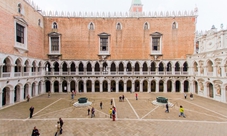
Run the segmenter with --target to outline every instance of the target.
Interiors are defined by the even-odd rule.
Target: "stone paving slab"
[[[47,98],[47,94],[33,98],[30,102],[22,102],[10,107],[0,109],[0,136],[30,136],[34,126],[37,126],[41,134],[45,136],[53,136],[56,131],[56,127],[55,126],[60,116],[64,121],[63,132],[62,136],[133,136],[182,136],[180,135],[189,136],[216,136],[227,136],[227,104],[222,103],[196,96],[194,100],[184,99],[183,94],[175,93],[138,93],[139,100],[135,100],[135,93],[88,93],[86,94],[77,94],[74,100],[71,100],[70,94],[52,94],[50,98]],[[157,106],[150,103],[159,96],[163,96],[168,98],[174,105],[170,110],[170,113],[165,113],[165,106]],[[87,107],[75,107],[71,105],[81,97],[87,97],[92,103],[92,105]],[[117,109],[117,118],[115,122],[109,118],[110,99],[114,99],[114,104]],[[94,119],[87,115],[87,109],[93,107],[95,107],[96,115]],[[186,118],[178,117],[180,105],[183,105],[185,109]],[[29,108],[32,104],[35,108],[34,118],[28,120],[29,112]],[[118,97],[124,94],[125,96],[125,102],[119,102]],[[99,104],[102,100],[103,104],[103,109],[100,109]]]

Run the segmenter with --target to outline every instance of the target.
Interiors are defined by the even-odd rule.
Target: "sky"
[[[143,11],[146,12],[165,11],[163,12],[170,11],[189,11],[193,10],[194,12],[194,8],[197,7],[198,9],[198,15],[196,27],[197,31],[199,31],[210,30],[213,24],[219,31],[222,23],[224,25],[223,29],[227,29],[227,0],[141,0],[141,1],[143,5]],[[43,11],[59,11],[80,12],[124,12],[122,13],[128,12],[131,5],[132,0],[33,0],[34,3]]]

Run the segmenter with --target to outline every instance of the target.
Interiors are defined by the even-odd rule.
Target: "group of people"
[[[112,108],[111,107],[109,111],[110,117],[111,119],[112,117],[113,121],[115,121],[116,115],[116,107],[114,105]]]
[[[91,118],[95,117],[95,108],[93,107],[90,109],[89,107],[87,111],[88,113],[88,117],[90,114],[91,111]]]
[[[59,120],[57,123],[56,128],[57,126],[57,132],[56,130],[55,136],[60,136],[58,135],[62,134],[63,130],[62,128],[64,123],[62,119],[60,117]]]
[[[125,97],[124,95],[120,96],[119,97],[119,102],[123,102]],[[112,99],[111,98],[111,100],[112,100]],[[111,103],[111,105],[112,105],[112,104]]]

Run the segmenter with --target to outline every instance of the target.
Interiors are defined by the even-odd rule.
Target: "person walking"
[[[136,100],[138,100],[138,94],[136,92],[135,97],[136,95]]]
[[[63,129],[62,128],[64,123],[62,119],[60,118],[59,117],[60,127],[60,134],[62,134]]]
[[[32,118],[34,110],[34,107],[32,105],[29,110],[30,112],[30,118]]]
[[[59,136],[60,134],[60,122],[58,121],[56,126],[57,128],[57,132],[56,130],[55,136]]]
[[[91,112],[91,118],[94,117],[95,117],[95,111],[94,107],[92,107]]]
[[[193,100],[193,94],[191,92],[190,97],[190,99]]]
[[[184,94],[184,98],[186,99],[187,98],[187,94],[185,92]]]
[[[88,115],[90,115],[90,108],[88,108],[87,113],[88,111]]]
[[[27,98],[27,102],[31,101],[30,100],[30,95],[28,93]]]
[[[112,118],[114,122],[115,120],[115,116],[116,118],[115,114],[116,112],[113,108],[112,111]]]
[[[122,95],[122,100],[124,103],[124,95]]]
[[[50,98],[50,91],[48,91],[48,98]]]
[[[36,125],[33,130],[32,129],[32,133],[31,136],[39,136],[40,135],[39,131],[36,127]]]
[[[169,106],[167,102],[166,107],[166,111],[164,111],[169,113]]]
[[[180,112],[179,117],[183,116],[185,119],[184,110],[183,106],[181,106],[180,104]]]
[[[74,91],[72,91],[71,95],[71,99],[74,99]]]
[[[102,100],[100,103],[100,109],[102,109]]]
[[[113,103],[113,100],[111,98],[110,105],[114,104]]]
[[[111,107],[109,111],[110,117],[111,119],[112,117],[112,109]]]

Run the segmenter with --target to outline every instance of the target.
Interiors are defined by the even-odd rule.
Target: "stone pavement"
[[[185,100],[183,94],[177,93],[138,93],[138,100],[135,100],[135,93],[89,93],[85,94],[81,93],[76,96],[74,100],[71,100],[70,94],[52,94],[49,99],[46,94],[31,99],[30,102],[23,102],[7,107],[0,108],[0,136],[30,136],[34,125],[38,128],[42,136],[54,136],[56,129],[55,125],[56,125],[59,117],[61,117],[64,121],[62,136],[183,136],[227,136],[227,104],[222,103],[194,95],[194,99],[193,101],[188,98]],[[158,96],[167,97],[174,106],[170,108],[170,113],[165,113],[165,106],[156,106],[151,103]],[[92,105],[87,107],[75,107],[71,105],[81,97],[87,97],[92,103]],[[115,122],[109,118],[110,99],[114,99],[113,103],[116,107],[117,113],[117,118]],[[95,107],[95,117],[91,118],[87,114],[87,108]],[[184,106],[186,118],[178,117],[180,105]],[[32,119],[29,119],[29,109],[30,105],[35,107],[34,115]],[[125,102],[119,102],[119,96],[125,94]],[[103,109],[100,109],[99,104],[102,100],[103,105]]]

